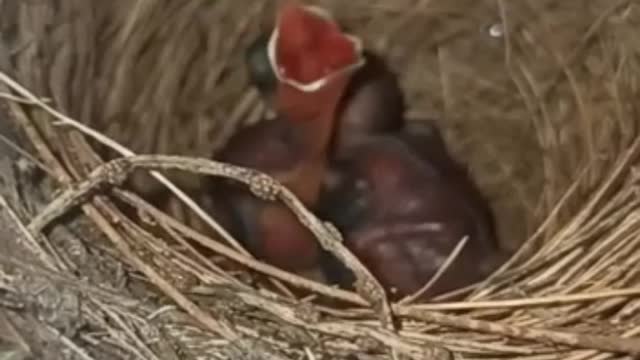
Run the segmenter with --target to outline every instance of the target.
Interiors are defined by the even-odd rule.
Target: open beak
[[[362,51],[363,49],[362,40],[358,37],[348,34],[342,35],[354,45],[354,51],[359,55],[355,62],[344,67],[336,70],[321,78],[308,83],[303,83],[289,78],[285,76],[279,67],[276,51],[276,46],[279,35],[279,26],[275,26],[267,45],[268,57],[272,69],[278,80],[291,86],[302,92],[314,92],[322,88],[334,78],[356,70],[365,64],[365,59]],[[326,10],[316,6],[309,5],[304,7],[304,9],[332,22],[336,21]]]

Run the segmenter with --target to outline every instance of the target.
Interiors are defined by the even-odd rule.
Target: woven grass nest
[[[279,270],[254,260],[174,196],[159,209],[147,201],[168,190],[147,172],[156,169],[206,209],[207,199],[199,189],[201,174],[232,177],[256,192],[265,186],[308,222],[322,243],[335,244],[335,236],[276,184],[253,172],[205,160],[238,128],[262,118],[266,108],[247,83],[241,52],[273,17],[275,1],[172,1],[0,0],[0,180],[0,359],[520,359],[631,359],[640,355],[640,205],[637,193],[638,127],[640,120],[640,4],[630,0],[494,0],[321,1],[346,25],[387,58],[400,77],[409,100],[411,120],[436,119],[456,155],[468,162],[477,181],[492,201],[504,245],[518,252],[490,278],[468,290],[465,302],[448,302],[445,296],[428,303],[388,303],[375,286],[358,294],[331,288]],[[214,254],[208,259],[193,249],[194,241]]]

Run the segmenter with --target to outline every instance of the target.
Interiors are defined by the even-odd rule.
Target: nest
[[[438,359],[459,358],[588,359],[629,358],[640,353],[640,222],[637,183],[640,59],[640,6],[625,0],[517,1],[431,0],[321,2],[396,68],[409,99],[411,120],[437,119],[457,157],[465,159],[495,207],[503,243],[518,252],[489,279],[466,290],[466,301],[448,303],[446,295],[428,303],[389,303],[369,274],[340,244],[337,235],[305,210],[287,190],[259,173],[206,160],[236,129],[262,118],[266,108],[248,86],[241,55],[246,44],[272,20],[274,2],[168,1],[0,0],[0,115],[1,149],[0,338],[8,358],[129,359]],[[283,201],[310,226],[322,244],[355,269],[361,284],[358,294],[332,288],[265,265],[253,259],[209,219],[202,220],[190,207],[172,206],[189,199],[206,206],[199,175],[230,177],[260,196]],[[153,169],[188,192],[160,204],[152,201],[167,189],[148,173]],[[203,257],[200,246],[215,256]]]

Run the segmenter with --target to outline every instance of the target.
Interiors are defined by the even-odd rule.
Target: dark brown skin
[[[399,133],[392,135],[372,137],[351,150],[336,166],[341,175],[335,187],[324,195],[320,207],[320,215],[335,224],[343,233],[346,245],[372,272],[395,299],[410,295],[421,288],[435,273],[464,236],[470,236],[466,246],[446,272],[422,298],[430,297],[471,284],[484,278],[505,259],[498,247],[491,209],[469,177],[466,170],[451,158],[437,128],[426,124],[419,134]],[[328,279],[349,288],[354,276],[332,258],[328,257],[325,266]]]
[[[382,59],[374,53],[365,51],[367,62],[364,67],[355,74],[348,88],[338,111],[338,121],[332,141],[331,158],[337,160],[349,153],[350,149],[373,135],[377,135],[400,132],[404,127],[405,123],[404,119],[405,103],[403,94],[399,86],[396,76]],[[324,188],[329,191],[339,182],[340,172],[333,169],[333,164],[324,180]]]
[[[399,86],[396,76],[382,59],[374,53],[365,51],[366,64],[354,76],[346,91],[344,99],[339,109],[338,125],[333,140],[333,157],[339,158],[352,146],[357,144],[371,135],[388,133],[401,130],[405,124],[403,115],[405,110],[404,96]]]

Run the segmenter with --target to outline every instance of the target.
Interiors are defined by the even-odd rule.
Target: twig
[[[303,206],[301,202],[287,189],[276,183],[273,179],[264,176],[256,178],[254,182],[244,182],[249,185],[254,193],[267,199],[272,198],[279,192],[283,202],[293,210],[305,226],[309,228],[319,241],[323,248],[331,252],[356,274],[356,289],[372,302],[380,311],[381,319],[386,327],[393,326],[392,314],[384,289],[368,270],[361,262],[341,244],[341,237],[338,231],[331,225],[323,224]],[[0,72],[0,80],[5,84],[65,124],[71,126],[125,156],[134,156],[135,153],[111,139],[85,125],[74,120],[57,111],[8,76],[4,72]],[[228,242],[242,253],[249,255],[247,251],[215,221],[209,216],[189,197],[160,173],[152,171],[152,175],[171,190],[174,194],[193,210]],[[180,164],[172,168],[195,172],[203,164],[194,164],[197,166],[184,168]],[[147,166],[140,164],[139,168],[167,168],[166,164],[151,163]],[[107,180],[110,184],[114,184],[121,180],[117,179]],[[216,174],[220,176],[231,177],[224,174]],[[109,171],[105,175],[109,179]],[[124,175],[129,175],[125,171]]]
[[[36,265],[27,263],[19,259],[2,254],[0,254],[0,263],[18,268],[26,273],[47,279],[49,281],[62,286],[66,289],[74,289],[89,296],[95,296],[105,298],[124,307],[135,307],[139,305],[139,301],[130,299],[112,290],[100,287],[83,282],[59,272]]]
[[[194,303],[181,293],[172,285],[158,274],[153,268],[142,260],[130,247],[117,231],[97,209],[105,204],[99,199],[95,199],[96,208],[88,211],[90,215],[96,223],[106,234],[120,251],[132,264],[135,268],[145,274],[149,280],[166,294],[195,319],[203,325],[209,330],[220,335],[227,340],[234,341],[238,339],[238,336],[229,324],[224,320],[217,320],[201,309]]]
[[[89,127],[66,116],[45,103],[28,90],[12,79],[3,72],[0,71],[0,81],[23,96],[23,97],[53,116],[63,124],[70,126],[87,135],[104,145],[114,150],[124,156],[133,156],[135,153],[113,140]],[[154,171],[150,174],[164,185],[202,219],[206,223],[210,226],[237,250],[249,254],[226,230],[215,221],[192,199],[160,173]]]
[[[151,215],[158,224],[173,238],[179,243],[189,249],[192,255],[201,260],[204,265],[227,280],[233,282],[240,282],[230,274],[225,273],[221,268],[208,259],[194,248],[185,238],[190,238],[218,254],[234,254],[226,257],[231,258],[242,258],[245,262],[254,263],[261,263],[253,257],[241,254],[219,242],[205,236],[171,216],[153,206],[136,194],[122,189],[113,189],[114,194],[122,200],[138,210]],[[294,294],[283,284],[279,281],[277,275],[269,279],[278,289],[291,298],[295,298]],[[217,245],[225,249],[223,252],[215,250]]]
[[[426,359],[446,360],[450,359],[448,351],[438,346],[420,347],[407,341],[393,332],[382,329],[375,329],[365,324],[358,324],[343,322],[317,322],[301,316],[291,308],[265,297],[239,291],[234,294],[241,298],[246,303],[269,312],[277,316],[281,319],[291,324],[315,331],[334,336],[338,335],[352,338],[356,338],[365,335],[380,342],[391,349],[406,354],[414,354],[420,351]]]
[[[116,324],[119,326],[126,335],[127,340],[131,341],[139,348],[136,350],[142,358],[142,352],[146,355],[146,359],[153,360],[160,360],[138,335],[122,318],[117,314],[100,301],[95,301],[96,305]]]
[[[56,329],[48,325],[45,325],[49,332],[50,332],[60,340],[64,345],[70,349],[83,360],[96,360],[89,355],[86,351],[76,344],[70,339],[61,333]]]
[[[469,352],[482,351],[492,353],[514,354],[525,355],[532,355],[538,352],[530,347],[518,346],[504,344],[503,342],[489,342],[481,340],[475,340],[468,338],[432,335],[427,331],[423,331],[419,332],[415,331],[400,331],[401,335],[406,336],[413,339],[420,340],[446,347],[453,351],[460,351]]]
[[[22,235],[23,244],[42,262],[45,267],[49,268],[50,271],[58,268],[51,257],[47,254],[38,242],[35,237],[24,225],[15,212],[4,197],[0,195],[0,212],[5,212],[8,217],[12,222],[19,234],[15,235]],[[6,227],[12,224],[4,224]]]
[[[27,354],[32,354],[33,351],[27,340],[24,335],[20,333],[14,321],[11,321],[4,310],[0,310],[0,325],[3,329],[3,332],[0,336],[0,341],[4,343],[9,342],[19,346],[22,351]],[[4,304],[0,303],[0,307],[8,307]]]
[[[640,342],[636,339],[628,339],[612,336],[602,336],[528,328],[462,317],[455,316],[432,312],[406,308],[396,309],[397,315],[438,324],[444,326],[493,334],[520,339],[524,339],[543,343],[547,342],[581,348],[588,349],[595,349],[603,351],[619,353],[625,353],[637,355],[640,354]]]
[[[445,261],[439,268],[438,270],[431,278],[423,287],[413,294],[405,298],[398,302],[398,305],[405,305],[410,303],[414,301],[419,298],[435,284],[441,277],[455,260],[462,250],[468,241],[469,237],[468,236],[464,236],[449,255]]]
[[[428,311],[472,310],[475,309],[497,309],[529,307],[548,305],[559,305],[592,301],[613,298],[623,298],[640,297],[640,288],[626,289],[598,292],[557,296],[552,296],[511,300],[453,302],[449,303],[425,304],[410,305],[410,308]]]
[[[117,185],[123,182],[130,173],[139,168],[148,169],[170,169],[187,171],[214,176],[224,177],[247,185],[254,194],[266,200],[274,200],[278,198],[290,208],[298,217],[302,224],[309,228],[325,249],[331,252],[345,263],[356,275],[360,284],[359,288],[364,297],[380,310],[386,321],[390,321],[391,311],[386,299],[386,295],[378,282],[359,261],[341,244],[342,240],[339,233],[332,225],[321,222],[309,211],[304,206],[291,192],[269,176],[254,170],[201,158],[194,158],[178,156],[148,155],[140,155],[111,161],[95,169],[90,175],[88,179],[63,192],[55,199],[37,216],[33,219],[29,226],[30,231],[39,232],[52,221],[65,213],[71,208],[82,203],[83,199],[93,191],[104,185]]]
[[[13,150],[19,155],[23,157],[37,166],[42,170],[51,176],[53,176],[53,171],[49,168],[46,165],[17,144],[2,134],[0,134],[0,140]]]
[[[224,256],[250,269],[299,288],[308,290],[331,298],[349,303],[358,306],[366,306],[368,303],[356,294],[348,291],[331,287],[279,269],[268,264],[240,254],[223,244],[203,235],[169,216],[150,205],[134,201],[139,198],[134,194],[116,189],[114,194],[127,203],[135,204],[172,228],[216,253]]]
[[[598,31],[614,13],[624,6],[629,4],[630,0],[620,0],[608,8],[601,12],[597,19],[591,24],[580,40],[579,44],[574,47],[570,53],[564,60],[562,70],[558,71],[551,79],[544,84],[541,95],[545,98],[558,83],[561,77],[565,74],[564,69],[574,64],[579,59],[581,59],[581,55],[583,54],[584,50],[590,42],[598,33]]]
[[[0,99],[3,99],[23,104],[35,104],[37,103],[33,101],[28,99],[16,96],[9,93],[4,92],[0,92]],[[46,98],[42,98],[41,101],[45,103],[51,102],[51,99]]]

